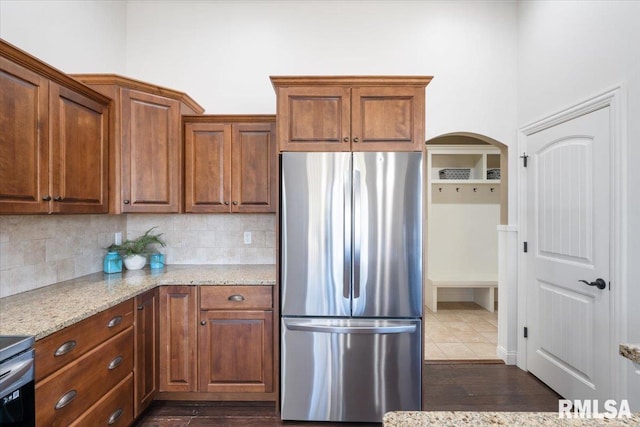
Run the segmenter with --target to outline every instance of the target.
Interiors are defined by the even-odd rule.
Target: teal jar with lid
[[[123,262],[118,252],[114,251],[110,251],[105,255],[104,260],[103,269],[105,273],[118,273],[122,272],[122,266]]]

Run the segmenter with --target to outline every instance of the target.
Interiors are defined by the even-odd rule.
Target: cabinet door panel
[[[270,123],[254,123],[252,124],[233,124],[233,130],[232,169],[234,173],[233,177],[232,212],[275,212],[276,182],[276,149],[274,137],[274,125]]]
[[[289,87],[279,89],[278,96],[278,124],[277,135],[280,151],[350,151],[350,118],[349,89],[342,87]]]
[[[106,107],[75,92],[50,82],[51,154],[52,173],[51,177],[52,181],[51,185],[53,201],[51,207],[51,212],[66,213],[106,213],[108,208],[108,111]]]
[[[157,390],[158,381],[158,293],[157,288],[136,297],[135,302],[136,309],[135,322],[135,346],[134,353],[135,357],[134,412],[135,417],[141,414],[152,401]]]
[[[424,140],[424,89],[411,87],[362,87],[352,89],[352,145],[353,151],[421,151]]]
[[[159,391],[173,391],[177,392],[196,391],[197,343],[197,294],[193,286],[162,286],[159,291],[160,299],[160,311],[162,315],[159,319],[160,344],[159,363]]]
[[[49,181],[48,176],[48,83],[46,79],[3,58],[0,59],[0,213],[40,213],[48,211],[48,203],[42,199],[48,194]]]
[[[199,390],[203,392],[271,392],[273,387],[272,332],[272,311],[201,311],[201,319],[205,324],[200,326],[199,377]]]
[[[123,175],[123,212],[179,212],[181,179],[181,137],[179,129],[180,117],[180,103],[176,100],[128,89],[122,89],[122,128],[123,157],[122,161]]]
[[[231,184],[231,144],[232,132],[230,124],[214,123],[186,123],[185,128],[185,212],[230,212]]]

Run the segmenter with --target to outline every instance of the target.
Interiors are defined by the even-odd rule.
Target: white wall
[[[640,342],[640,280],[640,193],[640,170],[635,163],[640,157],[640,100],[640,57],[637,52],[640,41],[640,1],[525,1],[518,4],[518,126],[523,126],[608,90],[622,83],[626,86],[628,119],[625,137],[628,141],[627,152],[627,239],[628,249],[626,282],[628,307],[627,340],[634,343]],[[634,373],[631,362],[624,362],[627,366],[628,398],[632,400],[632,410],[640,411],[640,375]]]
[[[88,1],[14,0],[0,0],[0,38],[33,55],[53,66],[67,73],[109,72],[123,74],[125,70],[126,16],[126,2],[119,0]]]
[[[514,1],[364,1],[360,0],[288,1],[259,0],[235,1],[150,1],[130,0],[127,7],[127,74],[137,78],[185,91],[205,107],[207,113],[275,113],[275,96],[269,75],[329,75],[386,74],[433,75],[434,79],[427,88],[427,138],[455,131],[477,132],[506,143],[513,143],[515,135],[516,35]]]

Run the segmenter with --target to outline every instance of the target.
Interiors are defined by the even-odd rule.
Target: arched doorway
[[[425,361],[458,360],[500,360],[497,355],[498,339],[498,274],[499,268],[497,227],[508,222],[508,185],[507,178],[508,146],[481,134],[459,132],[439,136],[426,142],[425,264]]]

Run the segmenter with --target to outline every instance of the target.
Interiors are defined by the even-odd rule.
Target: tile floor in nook
[[[425,360],[429,361],[440,360],[499,360],[496,354],[498,315],[497,310],[492,313],[472,302],[439,302],[437,313],[425,308],[424,319],[425,338],[424,347]]]

